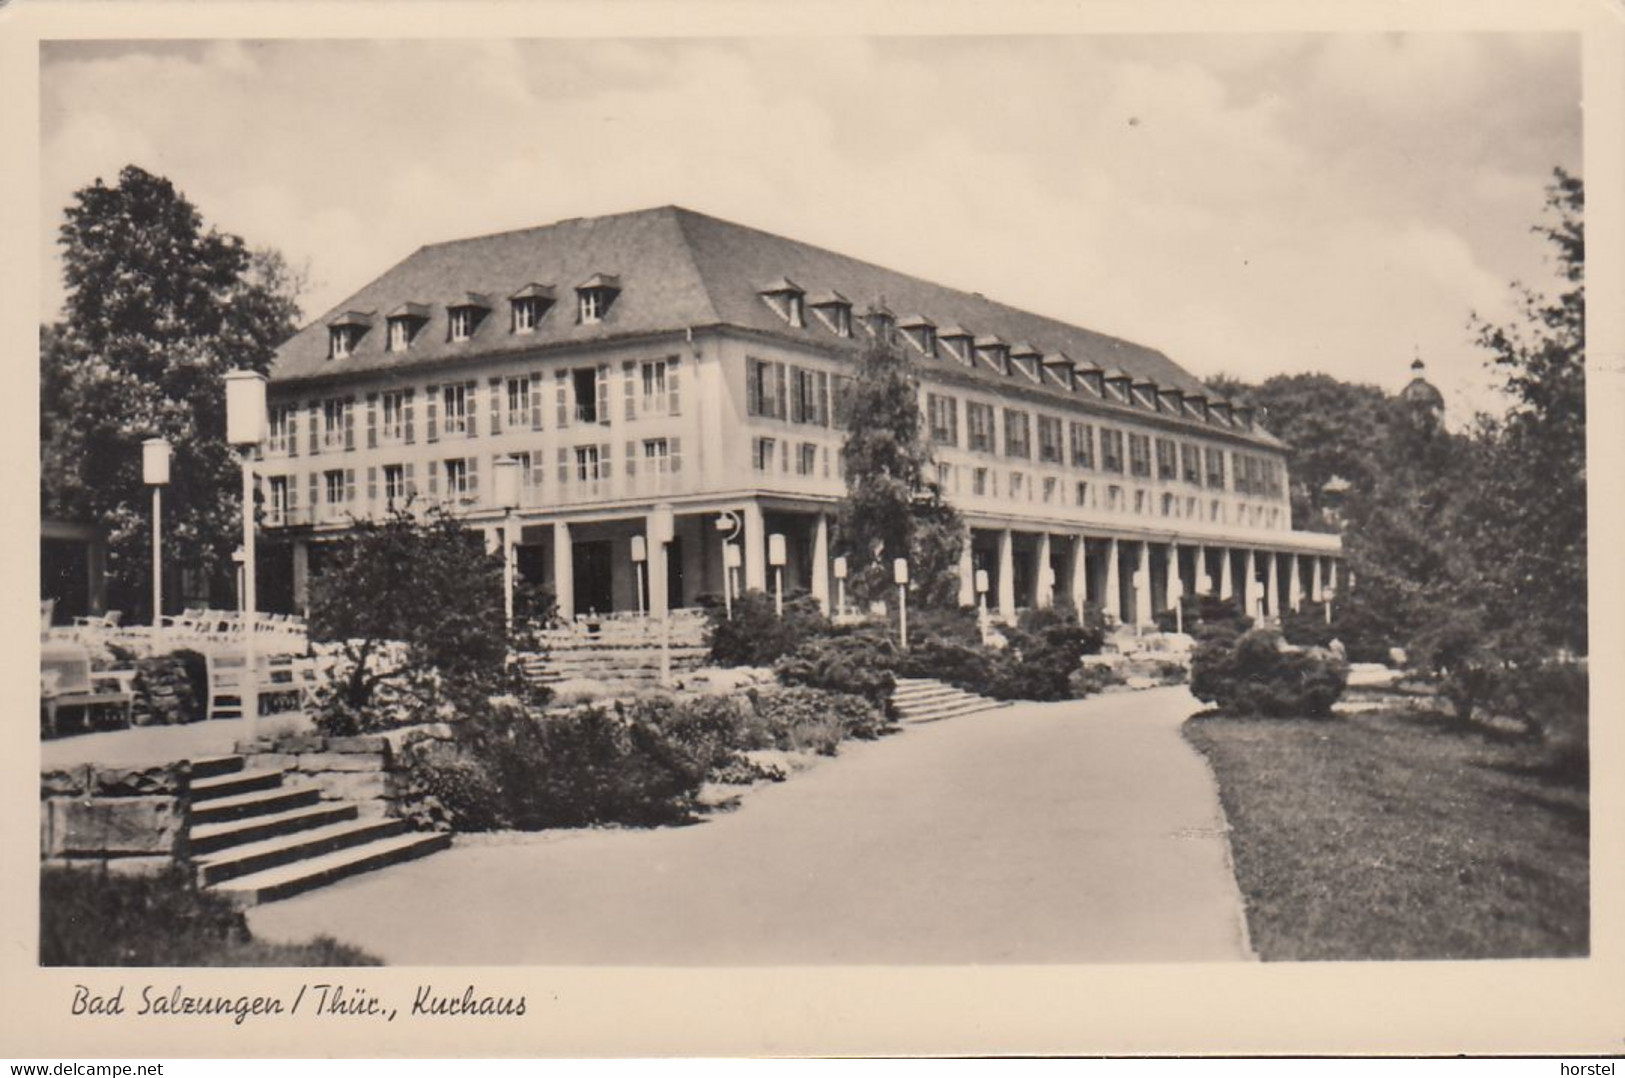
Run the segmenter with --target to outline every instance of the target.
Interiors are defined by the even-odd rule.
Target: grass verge
[[[1230,839],[1254,948],[1265,960],[1451,959],[1584,956],[1589,948],[1589,805],[1585,785],[1525,766],[1518,748],[1423,713],[1397,710],[1318,720],[1198,717],[1185,724],[1186,737],[1211,761],[1232,830]]]
[[[175,869],[151,876],[120,875],[87,869],[41,867],[40,964],[46,966],[248,967],[381,965],[380,959],[324,936],[300,944],[278,944],[252,938],[243,913],[222,896],[196,889],[184,871]]]

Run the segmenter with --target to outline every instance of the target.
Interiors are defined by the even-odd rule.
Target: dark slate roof
[[[808,290],[807,305],[853,296],[857,305],[906,310],[938,324],[943,338],[963,327],[978,339],[1027,342],[1036,353],[1064,353],[1085,370],[1089,365],[1192,394],[1207,392],[1202,383],[1159,351],[779,236],[672,206],[601,217],[570,219],[544,226],[424,246],[294,335],[279,350],[270,375],[274,383],[524,351],[545,345],[604,340],[722,324],[833,348],[856,348],[863,340],[843,341],[814,319],[801,329],[788,325],[762,297],[763,288],[792,283]],[[469,341],[449,341],[447,306],[471,294],[509,297],[528,282],[552,282],[564,289],[593,279],[613,281],[620,294],[600,323],[579,326],[573,302],[552,305],[534,332],[515,337],[503,312],[482,320]],[[346,311],[391,311],[407,301],[430,303],[429,318],[406,353],[387,352],[382,327],[375,325],[344,360],[328,359],[328,326]],[[1007,378],[979,364],[976,377],[994,384],[1006,384]],[[1268,433],[1253,431],[1253,438],[1278,445]],[[1047,391],[1071,400],[1076,397],[1053,385]]]

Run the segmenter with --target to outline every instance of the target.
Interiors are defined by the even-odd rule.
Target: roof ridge
[[[656,215],[665,212],[690,212],[675,204],[667,204],[604,214],[571,216],[540,224],[499,230],[422,244],[417,250],[437,249],[544,231],[575,222],[602,221],[619,218]]]

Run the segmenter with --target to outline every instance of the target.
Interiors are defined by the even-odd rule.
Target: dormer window
[[[1008,375],[1010,371],[1009,362],[1009,346],[999,337],[992,335],[976,338],[973,344],[976,357],[998,373]]]
[[[781,277],[759,290],[762,299],[782,319],[793,328],[805,328],[805,292],[801,287],[787,277]]]
[[[973,334],[955,324],[938,330],[937,339],[953,359],[965,366],[972,366],[974,362]]]
[[[1105,372],[1103,377],[1107,398],[1125,404],[1130,404],[1130,388],[1131,376],[1120,370],[1114,368]]]
[[[429,309],[426,305],[415,303],[404,303],[390,312],[387,321],[387,333],[386,348],[392,352],[405,351],[409,348],[419,329],[429,320]]]
[[[448,304],[448,339],[453,342],[469,341],[477,330],[480,323],[491,308],[490,301],[483,294],[468,292]]]
[[[937,358],[937,337],[935,324],[922,316],[914,315],[899,320],[898,326],[908,344],[926,358]]]
[[[348,311],[333,320],[329,325],[329,359],[338,359],[350,356],[358,346],[371,324],[371,316],[362,312]]]
[[[1210,419],[1216,421],[1222,425],[1227,426],[1231,425],[1231,404],[1225,400],[1215,400],[1208,403],[1207,411]]]
[[[1075,387],[1075,375],[1073,361],[1063,353],[1053,353],[1041,357],[1040,366],[1046,380],[1057,387],[1071,392]]]
[[[807,302],[817,316],[830,331],[843,338],[852,337],[851,302],[837,292],[830,291],[812,297]]]
[[[1160,389],[1157,394],[1157,402],[1160,409],[1175,415],[1183,415],[1182,403],[1183,395],[1178,389]]]
[[[1207,417],[1207,405],[1206,398],[1201,395],[1182,395],[1182,404],[1185,416],[1201,421],[1205,421]]]
[[[1092,394],[1097,397],[1105,396],[1104,379],[1104,372],[1096,365],[1087,361],[1081,361],[1074,364],[1074,386]]]
[[[618,276],[604,274],[596,274],[577,288],[578,302],[578,323],[583,324],[598,324],[606,317],[620,291]]]
[[[1131,402],[1137,406],[1152,411],[1157,411],[1157,388],[1156,383],[1146,380],[1132,382],[1132,395]]]
[[[536,331],[544,314],[554,301],[554,290],[549,286],[531,282],[510,297],[511,331],[517,334],[528,334]]]
[[[1027,343],[1019,343],[1010,349],[1010,361],[1012,368],[1036,384],[1042,381],[1040,370],[1041,353]]]
[[[865,329],[870,337],[885,342],[892,341],[897,318],[882,302],[868,308],[865,318]]]

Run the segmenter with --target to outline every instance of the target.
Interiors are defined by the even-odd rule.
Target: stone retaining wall
[[[383,736],[327,737],[317,734],[298,734],[238,743],[236,749],[249,769],[284,770],[286,783],[307,782],[319,788],[323,799],[355,802],[363,816],[393,815],[404,788],[404,778],[395,769],[396,754],[390,740]]]
[[[88,765],[41,773],[41,858],[45,863],[74,865],[97,864],[116,871],[154,872],[188,857],[190,786],[190,764],[182,763],[143,768],[122,768]]]

